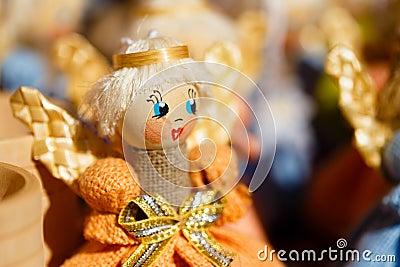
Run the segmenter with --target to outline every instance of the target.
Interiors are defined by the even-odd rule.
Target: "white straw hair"
[[[162,93],[169,83],[175,83],[179,82],[184,83],[195,81],[195,73],[186,66],[180,64],[194,62],[189,58],[184,59],[175,60],[137,67],[128,68],[124,67],[108,74],[99,80],[95,85],[85,96],[82,105],[79,110],[80,117],[86,122],[94,126],[101,137],[112,137],[116,134],[115,130],[122,122],[125,113],[133,99],[138,94],[152,89],[147,86],[143,87],[146,82],[150,78],[156,74],[170,67],[176,66],[177,70],[167,77],[161,75],[157,78],[156,82],[152,81],[151,85],[157,87]],[[143,39],[132,42],[129,38],[122,39],[122,50],[118,53],[132,53],[153,50],[182,45],[179,41],[169,37],[155,37],[153,38]]]

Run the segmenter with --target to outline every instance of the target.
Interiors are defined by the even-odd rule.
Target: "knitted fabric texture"
[[[192,184],[187,171],[189,168],[189,163],[187,160],[187,152],[185,144],[180,146],[161,150],[146,150],[130,147],[124,150],[126,157],[130,159],[132,166],[136,173],[141,187],[147,194],[157,194],[162,196],[169,203],[176,205],[180,205],[189,195]],[[180,186],[180,190],[177,191],[176,185]],[[187,189],[183,189],[182,187],[187,187]]]
[[[131,200],[140,195],[140,188],[134,181],[125,161],[123,159],[115,158],[105,158],[97,161],[92,165],[86,169],[84,173],[78,178],[78,185],[82,196],[86,202],[88,204],[94,209],[100,211],[114,213],[119,213],[122,208]]]
[[[114,158],[108,158],[99,160],[89,168],[78,180],[82,196],[94,209],[85,221],[84,232],[85,237],[88,241],[76,254],[64,262],[63,267],[93,266],[112,267],[119,266],[132,255],[138,245],[138,241],[123,230],[117,223],[118,214],[123,206],[141,193],[139,187],[132,178],[126,163],[122,159]],[[210,229],[212,234],[220,244],[238,254],[231,266],[282,266],[280,262],[260,262],[257,258],[257,251],[264,248],[265,242],[260,240],[254,240],[245,235],[221,225],[226,221],[235,221],[243,214],[249,203],[249,195],[244,193],[244,187],[238,187],[226,196],[228,201],[226,209],[229,213],[223,212],[218,224]],[[172,239],[167,248],[152,266],[167,267],[174,266],[185,267],[189,266],[212,267],[213,265],[188,242],[182,235],[180,233]],[[216,168],[219,166],[215,165],[209,168]],[[243,240],[247,241],[243,247]]]
[[[116,266],[120,266],[121,259],[126,257],[129,253],[133,253],[136,247],[132,246],[105,245],[95,242],[87,242],[73,257],[65,261],[62,266],[81,267],[87,267],[98,266],[107,267]]]
[[[103,213],[93,210],[89,216],[88,215],[85,221],[84,236],[86,240],[93,240],[103,244],[114,245],[131,245],[140,243],[122,229],[118,223],[116,214],[110,213]]]

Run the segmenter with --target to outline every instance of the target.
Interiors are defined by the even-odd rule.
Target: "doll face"
[[[188,137],[195,125],[195,120],[198,106],[197,99],[198,94],[195,86],[187,84],[170,90],[164,94],[157,90],[153,90],[147,94],[141,94],[135,97],[135,101],[127,111],[124,123],[124,139],[129,145],[140,148],[153,149],[159,149],[177,146]]]

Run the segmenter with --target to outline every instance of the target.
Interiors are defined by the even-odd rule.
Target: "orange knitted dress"
[[[121,266],[123,262],[129,258],[138,246],[139,242],[122,228],[118,223],[118,215],[122,208],[131,200],[140,195],[141,191],[139,186],[135,182],[124,160],[117,158],[107,158],[99,160],[87,169],[77,180],[81,195],[87,203],[93,210],[86,219],[84,227],[84,236],[87,242],[76,254],[64,262],[63,267],[78,266],[99,266],[110,267]],[[210,232],[221,245],[237,254],[237,256],[230,266],[282,266],[281,262],[260,262],[257,257],[257,251],[261,250],[266,245],[265,241],[253,239],[247,235],[238,232],[229,228],[225,224],[234,222],[244,215],[251,203],[246,188],[242,186],[238,186],[227,195],[227,204],[219,220],[211,227]],[[152,266],[214,266],[193,247],[182,235],[177,234]],[[222,163],[211,165],[203,174],[195,173],[191,176],[194,184],[205,183],[217,175]],[[217,158],[223,159],[224,149],[220,149]],[[195,151],[190,156],[195,156]]]

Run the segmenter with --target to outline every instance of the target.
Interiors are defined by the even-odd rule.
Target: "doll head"
[[[168,83],[165,85],[151,86],[136,96],[133,103],[128,109],[125,116],[124,126],[124,141],[134,147],[150,149],[160,149],[173,147],[186,140],[193,128],[198,109],[198,93],[197,86],[193,84],[183,84],[171,89],[166,88]]]
[[[121,52],[113,56],[115,71],[103,77],[85,97],[80,113],[84,120],[94,125],[99,135],[108,139],[116,145],[121,145],[122,130],[124,126],[124,140],[130,145],[137,148],[158,149],[176,146],[185,140],[194,125],[193,120],[199,107],[196,100],[202,92],[194,82],[198,72],[183,64],[193,62],[189,55],[187,47],[172,38],[166,37],[150,36],[149,38],[136,41],[128,39],[123,39]],[[123,123],[125,114],[125,126]]]

